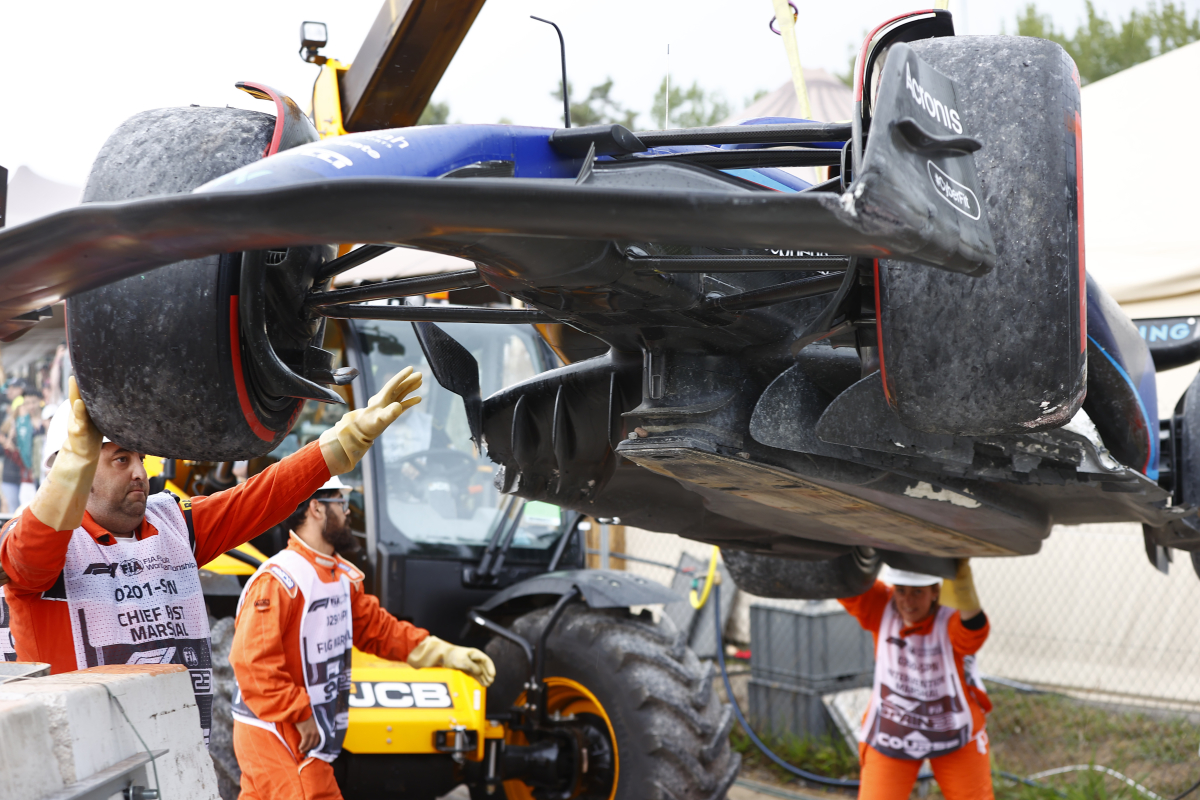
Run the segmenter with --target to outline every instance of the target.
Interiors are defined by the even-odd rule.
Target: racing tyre
[[[268,393],[242,343],[238,303],[243,254],[234,253],[179,262],[70,298],[67,311],[70,354],[82,396],[95,423],[109,438],[133,450],[167,457],[221,461],[249,458],[270,452],[286,435],[303,400]],[[87,181],[82,202],[120,201],[151,195],[183,193],[263,157],[272,140],[275,117],[242,109],[189,107],[147,111],[128,119],[109,137],[97,157]],[[306,353],[309,345],[319,345],[324,325],[300,319],[298,305],[290,316],[283,310],[288,294],[270,283],[304,271],[294,265],[328,257],[331,248],[299,248],[255,254],[273,268],[266,292],[270,306],[268,332],[277,353]]]
[[[978,278],[885,259],[875,262],[880,361],[888,403],[908,427],[934,434],[969,435],[1017,434],[1058,427],[1070,420],[1084,400],[1086,376],[1086,291],[1083,276],[1080,93],[1075,65],[1060,46],[1047,40],[1009,36],[958,36],[912,42],[913,52],[954,81],[966,132],[984,144],[974,155],[982,194],[981,205],[990,224],[998,255],[993,271]]]
[[[871,587],[882,563],[878,553],[872,549],[855,547],[852,552],[833,559],[818,561],[801,561],[726,549],[722,549],[722,558],[735,584],[744,591],[762,597],[798,599],[823,599],[852,597],[861,594]]]
[[[668,617],[655,624],[648,610],[634,616],[626,609],[593,609],[578,602],[568,607],[550,635],[546,661],[547,711],[573,714],[593,727],[611,746],[611,779],[589,787],[579,800],[721,800],[736,778],[742,758],[730,749],[729,734],[734,721],[731,707],[717,698],[713,685],[715,671],[711,662],[701,663]],[[486,649],[497,665],[497,680],[486,694],[489,713],[510,708],[522,693],[531,668],[522,651],[508,640],[493,638]],[[535,644],[551,610],[545,607],[517,618],[510,628]],[[534,795],[522,781],[506,781],[505,788],[507,800],[527,800]]]

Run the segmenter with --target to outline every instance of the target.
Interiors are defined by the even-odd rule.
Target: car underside
[[[333,369],[319,347],[326,318],[412,321],[437,382],[463,398],[472,436],[487,448],[500,492],[720,545],[736,576],[756,592],[808,597],[823,589],[763,577],[768,563],[835,564],[870,575],[879,561],[952,575],[954,558],[1035,554],[1054,524],[1133,520],[1146,526],[1148,547],[1200,548],[1189,434],[1189,394],[1160,436],[1154,378],[1156,354],[1083,266],[1078,78],[1069,57],[1050,42],[1014,37],[955,37],[947,14],[928,11],[877,30],[860,60],[857,115],[850,125],[770,118],[727,127],[634,133],[616,125],[560,129],[475,125],[391,129],[322,140],[288,97],[251,85],[278,109],[269,157],[222,171],[195,190],[134,199],[90,190],[92,203],[0,234],[3,332],[15,336],[46,302],[69,296],[72,353],[89,408],[107,436],[140,450],[177,458],[226,460],[269,452],[287,432],[289,414],[305,399],[341,402],[333,387],[356,379]],[[437,324],[534,325],[562,364],[482,398],[476,359]],[[192,317],[162,321],[164,304],[186,289],[232,339],[223,346],[239,393],[215,399],[155,344]],[[342,289],[328,288],[332,276],[397,245],[452,255],[474,262],[473,270]],[[401,298],[485,286],[512,300],[510,308],[405,303]],[[153,369],[124,367],[104,352],[105,332],[120,324],[135,332]],[[225,403],[245,435],[197,424],[185,434],[171,432],[170,422]],[[131,389],[162,398],[162,408],[148,421],[120,401]],[[780,167],[829,166],[832,178],[813,186]],[[368,243],[337,258],[331,244]]]

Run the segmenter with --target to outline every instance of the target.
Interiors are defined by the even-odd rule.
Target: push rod
[[[832,166],[841,164],[841,150],[824,148],[784,147],[764,149],[715,150],[659,154],[650,154],[634,156],[629,159],[663,162],[680,162],[708,166],[720,169],[732,169],[780,167]]]
[[[447,291],[480,287],[486,285],[479,275],[477,270],[472,269],[394,280],[368,285],[315,293],[310,294],[308,304],[314,306],[323,306],[362,302],[370,300],[405,297]]]
[[[463,306],[356,305],[335,305],[317,307],[312,310],[319,316],[342,319],[365,319],[449,323],[530,324],[556,322],[553,318],[537,310],[523,309],[498,309]]]
[[[834,292],[838,289],[843,280],[842,273],[823,276],[798,280],[759,289],[751,290],[732,295],[713,298],[705,302],[708,307],[728,311],[744,311]]]
[[[363,245],[325,264],[315,276],[315,282],[321,282],[351,269],[375,258],[392,249],[391,245]]]
[[[637,269],[668,273],[723,273],[774,271],[829,271],[844,272],[847,268],[850,257],[837,255],[815,254],[810,256],[787,257],[783,256],[709,256],[705,255],[691,256],[629,256],[628,261]]]
[[[641,131],[634,134],[648,147],[679,145],[708,145],[749,143],[768,144],[777,143],[781,144],[823,142],[843,142],[851,139],[851,125],[847,123],[816,123],[769,124],[707,127],[686,129]]]

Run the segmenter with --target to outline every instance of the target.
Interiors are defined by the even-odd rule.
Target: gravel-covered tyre
[[[701,663],[668,617],[655,623],[647,610],[635,616],[626,609],[591,609],[578,602],[568,607],[550,635],[547,653],[548,712],[560,710],[594,722],[613,744],[615,783],[590,789],[580,800],[721,800],[736,778],[742,758],[730,748],[729,735],[734,719],[731,707],[717,698],[713,684],[715,671],[711,662]],[[489,713],[508,709],[522,693],[530,668],[523,652],[509,641],[495,637],[485,648],[497,666],[497,680],[486,694]],[[549,616],[549,609],[539,609],[515,619],[510,628],[535,643]],[[525,784],[509,780],[505,785],[507,800],[524,800],[533,796]]]
[[[974,155],[982,196],[979,204],[989,221],[998,254],[995,269],[979,278],[885,259],[876,262],[880,360],[888,402],[908,427],[935,434],[968,435],[1016,434],[1062,426],[1084,401],[1086,378],[1086,291],[1083,273],[1083,207],[1079,84],[1073,61],[1059,45],[1042,39],[1012,36],[951,36],[912,42],[913,52],[955,82],[964,130],[984,145]]]
[[[833,559],[817,561],[801,561],[726,549],[722,551],[722,557],[731,577],[739,588],[753,595],[774,598],[805,599],[823,599],[852,597],[861,594],[871,587],[882,564],[879,554],[870,548],[856,548],[852,552]]]
[[[222,461],[263,455],[276,447],[291,427],[302,400],[267,393],[243,347],[238,306],[242,253],[204,257],[169,265],[70,298],[67,311],[70,353],[81,392],[96,425],[111,439],[134,450],[168,457]],[[152,195],[184,193],[231,171],[261,159],[271,143],[275,117],[242,109],[189,107],[147,111],[128,119],[111,134],[95,160],[83,196],[83,202],[121,201]],[[273,312],[267,332],[278,354],[306,354],[308,345],[320,345],[321,323],[278,312],[279,300],[267,298]],[[295,248],[258,254],[279,275],[296,275],[315,258],[324,259],[332,248]]]
[[[213,700],[209,750],[217,777],[221,800],[237,800],[240,792],[240,782],[241,772],[234,753],[232,741],[232,721],[231,709],[236,683],[229,659],[234,633],[234,618],[227,617],[217,621],[211,621],[211,655],[213,670]]]

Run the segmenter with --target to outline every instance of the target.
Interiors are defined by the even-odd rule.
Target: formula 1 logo
[[[138,575],[144,571],[144,567],[140,560],[136,559],[130,559],[119,563],[119,565],[122,575],[128,577]]]
[[[108,574],[110,578],[115,578],[118,567],[117,563],[110,564],[102,563],[92,563],[83,572],[84,575]]]

